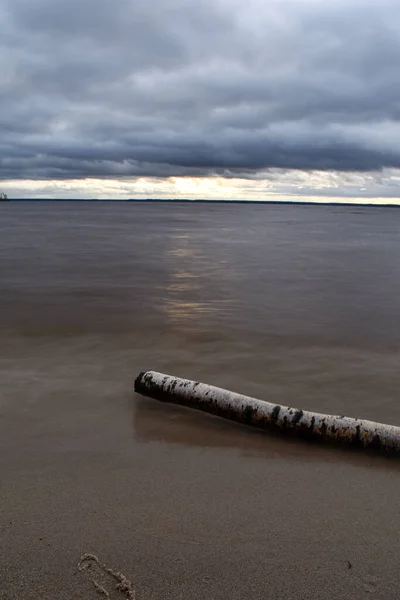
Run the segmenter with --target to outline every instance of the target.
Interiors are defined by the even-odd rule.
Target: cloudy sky
[[[153,0],[0,0],[0,189],[15,197],[157,197],[346,200],[400,203],[400,0]]]

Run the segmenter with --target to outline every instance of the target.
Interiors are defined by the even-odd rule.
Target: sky
[[[400,0],[0,0],[0,189],[11,197],[80,198],[191,198],[400,203]]]

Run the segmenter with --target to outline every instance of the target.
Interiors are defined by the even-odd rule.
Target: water
[[[400,424],[399,388],[400,296],[400,210],[389,208],[307,206],[9,202],[0,207],[0,589],[5,598],[23,599],[92,600],[98,597],[89,579],[76,572],[79,559],[87,551],[132,580],[138,600],[266,598],[306,600],[363,600],[369,593],[379,600],[397,600],[399,587],[398,461],[284,440],[194,411],[134,396],[133,379],[146,368],[200,380],[280,403]],[[115,600],[114,582],[101,580]]]
[[[394,208],[312,206],[167,204],[11,203],[1,206],[0,225],[0,317],[3,355],[10,387],[22,366],[19,357],[29,361],[29,353],[34,353],[36,377],[49,367],[49,353],[53,361],[58,356],[59,368],[76,366],[75,382],[85,366],[100,372],[114,368],[116,373],[132,382],[137,372],[145,368],[159,369],[303,408],[360,416],[400,424],[399,382],[400,314],[400,212]],[[12,389],[3,388],[3,402],[13,402]],[[98,383],[92,378],[93,394]]]

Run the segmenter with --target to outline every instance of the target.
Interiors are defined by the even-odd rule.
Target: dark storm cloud
[[[400,166],[400,9],[397,1],[313,0],[238,1],[226,0],[138,0],[0,0],[1,52],[3,57],[0,78],[0,176],[4,179],[20,179],[192,175],[255,176],[257,172],[271,168],[314,170],[366,171]]]

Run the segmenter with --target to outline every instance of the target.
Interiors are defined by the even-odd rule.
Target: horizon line
[[[367,207],[392,207],[399,208],[400,204],[391,202],[375,202],[371,201],[367,202],[350,202],[346,200],[345,202],[326,200],[328,201],[294,200],[275,200],[259,199],[261,200],[251,199],[247,200],[241,199],[207,199],[201,198],[197,199],[183,198],[39,198],[9,198],[3,203],[16,202],[92,202],[151,203],[192,203],[215,204],[265,204],[278,205],[331,206],[341,206],[352,207],[356,206]]]

